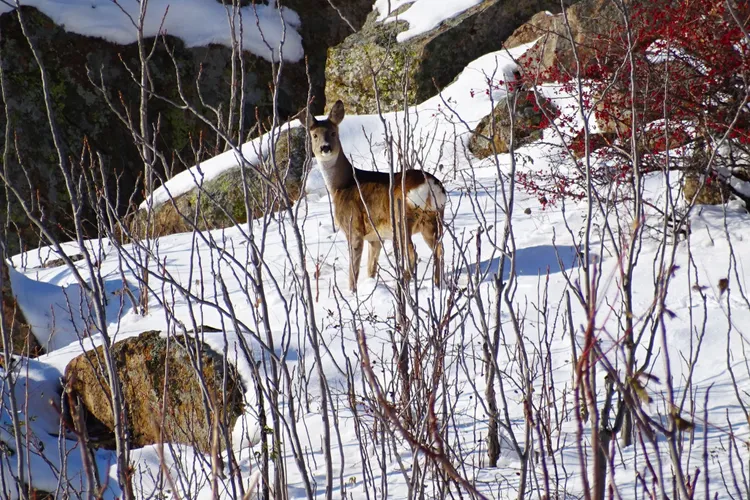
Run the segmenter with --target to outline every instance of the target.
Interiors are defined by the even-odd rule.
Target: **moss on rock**
[[[255,171],[247,166],[241,169],[239,165],[225,171],[218,176],[168,202],[161,204],[153,209],[153,228],[156,236],[192,231],[194,227],[200,230],[208,230],[228,227],[247,222],[247,216],[245,192],[247,189],[247,204],[253,217],[261,216],[270,209],[277,210],[283,207],[283,199],[273,189],[269,189],[258,177]],[[256,167],[264,172],[267,179],[278,186],[284,184],[291,201],[295,201],[301,191],[301,183],[307,163],[307,157],[305,149],[306,134],[302,126],[281,132],[276,142],[275,155],[275,167],[271,157],[267,153],[265,163]],[[131,224],[131,232],[138,235],[143,235],[147,213],[139,210]]]
[[[403,107],[405,96],[408,105],[414,105],[430,97],[454,80],[468,63],[486,53],[501,49],[504,40],[539,10],[559,11],[560,3],[552,0],[536,0],[525,2],[506,0],[486,0],[444,22],[433,30],[402,42],[397,42],[397,34],[407,29],[407,23],[399,21],[378,22],[379,12],[372,11],[362,29],[328,51],[326,71],[326,99],[330,102],[341,99],[350,111],[361,114],[377,112],[375,85],[378,91],[382,111],[391,111]]]
[[[485,158],[495,153],[499,154],[508,153],[511,136],[511,122],[509,108],[508,97],[504,97],[496,105],[492,114],[483,118],[477,126],[469,142],[469,150],[479,158]],[[549,116],[554,116],[556,111],[552,103],[545,99],[538,103],[535,94],[530,91],[519,91],[515,101],[514,130],[514,147],[519,147],[541,138],[543,129],[547,120],[543,108]]]
[[[202,377],[217,415],[207,416],[204,407],[204,392],[191,360],[191,354],[181,338],[173,337],[169,342],[156,331],[150,331],[112,345],[112,354],[122,386],[122,392],[127,414],[127,433],[134,448],[160,443],[162,410],[164,414],[164,441],[192,445],[205,454],[211,451],[211,439],[212,419],[217,417],[223,420],[224,411],[230,429],[243,411],[243,392],[239,375],[230,364],[225,374],[222,357],[202,342],[198,342],[202,366]],[[114,423],[109,389],[104,364],[104,348],[100,347],[74,358],[66,367],[65,376],[74,397],[79,397],[85,409],[86,422],[94,444],[108,448],[114,448]],[[191,340],[190,350],[195,348],[195,343]]]

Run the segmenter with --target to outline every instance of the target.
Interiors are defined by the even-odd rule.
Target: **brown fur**
[[[393,179],[393,204],[395,209],[396,235],[395,239],[391,217],[390,176],[386,173],[361,170],[353,167],[342,151],[338,135],[338,126],[344,116],[343,102],[338,101],[331,110],[327,119],[319,121],[303,112],[301,119],[306,124],[311,136],[312,148],[333,198],[335,220],[346,236],[349,247],[350,260],[349,287],[355,292],[358,278],[364,241],[370,244],[367,267],[369,277],[376,277],[377,264],[382,244],[381,240],[392,239],[399,248],[403,248],[402,242],[406,241],[410,267],[403,273],[408,280],[416,262],[416,254],[410,236],[419,232],[433,251],[434,261],[434,273],[433,280],[436,286],[440,286],[443,250],[441,240],[444,208],[436,206],[435,194],[445,197],[445,189],[435,177],[425,171],[415,170],[396,173]],[[426,208],[412,207],[404,195],[424,185],[429,180],[441,193],[431,193]]]

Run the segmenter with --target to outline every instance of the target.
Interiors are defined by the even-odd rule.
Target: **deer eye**
[[[317,138],[318,137],[317,134],[313,134],[313,138]]]

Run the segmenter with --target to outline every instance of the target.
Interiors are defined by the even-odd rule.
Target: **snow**
[[[280,53],[286,61],[299,62],[304,56],[300,34],[296,30],[300,24],[299,16],[292,10],[263,4],[241,8],[235,17],[231,6],[225,7],[215,0],[182,0],[175,2],[168,0],[149,0],[143,30],[145,38],[164,34],[173,35],[183,40],[187,47],[204,46],[210,44],[222,44],[230,47],[234,45],[229,27],[233,25],[243,49],[268,60],[278,60]],[[67,31],[87,36],[99,37],[112,42],[124,45],[137,42],[137,25],[140,15],[140,2],[133,0],[124,0],[117,2],[110,0],[20,0],[19,5],[35,7]],[[15,1],[0,3],[0,14],[12,11]]]
[[[440,94],[410,109],[410,114],[428,121],[421,129],[426,141],[429,134],[455,134],[454,122],[459,115],[451,110],[451,104],[473,93],[472,106],[460,110],[460,118],[468,126],[473,126],[485,116],[487,107],[505,94],[501,87],[494,87],[489,93],[485,93],[488,81],[512,80],[515,65],[512,61],[531,47],[533,43],[520,46],[508,51],[500,51],[488,54],[470,63],[456,80]],[[245,163],[257,165],[268,153],[271,137],[278,137],[278,130],[244,144],[238,151],[230,150],[176,175],[154,191],[150,199],[141,203],[139,209],[153,208],[193,189],[231,169],[238,167],[244,157]],[[361,134],[363,128],[376,135],[375,146],[376,152],[382,155],[386,152],[383,146],[384,135],[379,117],[373,115],[350,116],[340,127],[341,140],[350,141],[346,153],[350,158],[367,163],[371,160],[369,139]],[[320,196],[325,188],[324,179],[314,161],[314,168],[307,182],[306,191]],[[403,112],[384,113],[383,118],[390,128],[395,128],[403,117]],[[281,126],[280,130],[301,125],[297,119]],[[469,140],[463,124],[459,130],[460,140]],[[380,156],[381,163],[385,157]]]
[[[225,171],[236,168],[243,164],[257,165],[260,161],[264,150],[262,146],[267,140],[268,135],[245,144],[237,150],[229,150],[206,161],[176,175],[154,191],[151,196],[140,204],[139,209],[144,209],[156,207],[183,194],[188,192],[219,176]]]
[[[406,498],[412,487],[405,479],[419,455],[396,436],[384,438],[373,427],[374,401],[363,376],[358,335],[363,332],[380,381],[390,390],[394,357],[389,338],[393,331],[395,277],[391,262],[383,255],[378,279],[360,279],[358,296],[347,292],[348,246],[341,232],[334,230],[321,173],[315,171],[308,177],[307,192],[316,194],[298,202],[308,275],[312,276],[315,298],[310,304],[299,299],[302,263],[293,251],[293,230],[285,214],[237,227],[197,234],[170,235],[154,242],[160,259],[151,265],[154,294],[150,295],[149,314],[142,318],[115,294],[107,310],[108,327],[121,339],[149,330],[169,331],[168,310],[182,323],[218,326],[223,332],[202,337],[236,364],[242,377],[251,381],[251,370],[237,346],[244,337],[260,358],[262,338],[254,336],[266,323],[277,336],[276,352],[293,377],[309,376],[309,394],[283,393],[284,403],[306,401],[297,421],[284,422],[296,429],[304,446],[302,457],[316,486],[315,497],[324,499],[325,463],[321,449],[322,423],[316,363],[306,330],[306,308],[313,308],[323,352],[321,360],[339,425],[332,456],[336,486],[341,472],[346,489],[334,495],[365,499],[365,488],[386,487],[377,497]],[[501,238],[507,214],[502,212],[500,175],[510,171],[509,155],[479,161],[464,153],[470,130],[506,92],[497,80],[508,80],[524,47],[487,55],[473,62],[444,93],[408,110],[383,116],[390,133],[400,136],[407,121],[413,128],[414,160],[441,180],[447,187],[445,253],[445,272],[456,277],[460,293],[432,288],[430,252],[422,239],[414,238],[419,261],[414,326],[446,313],[446,368],[441,377],[452,390],[440,393],[450,411],[445,433],[465,476],[490,498],[516,498],[520,461],[504,429],[501,459],[497,468],[486,466],[486,408],[476,400],[485,394],[480,318],[506,326],[512,322],[507,313],[483,315],[474,298],[492,301],[500,265],[511,261],[491,244]],[[750,433],[731,375],[740,391],[750,385],[750,372],[745,368],[750,308],[739,292],[750,282],[750,215],[735,201],[724,207],[702,207],[691,212],[689,241],[663,241],[647,235],[642,241],[633,287],[636,327],[655,302],[655,284],[664,279],[658,265],[662,252],[675,251],[675,268],[664,306],[671,312],[661,339],[656,340],[657,361],[648,366],[655,378],[645,386],[654,402],[643,404],[644,412],[657,421],[670,413],[663,357],[669,351],[676,398],[683,397],[688,386],[694,395],[695,446],[684,439],[683,463],[702,467],[696,497],[703,498],[703,479],[707,473],[719,498],[727,498],[730,490],[716,489],[739,456],[747,466],[746,442]],[[542,397],[549,390],[557,413],[561,424],[553,428],[554,488],[560,488],[560,498],[583,497],[576,419],[572,417],[571,332],[580,348],[586,319],[584,308],[573,301],[573,325],[567,324],[564,294],[582,283],[578,236],[587,215],[586,201],[542,208],[535,197],[518,190],[514,202],[513,302],[522,310],[523,337],[536,370],[532,404],[551,409]],[[86,488],[76,440],[56,437],[56,414],[44,401],[59,398],[59,378],[69,360],[81,352],[81,341],[98,346],[102,337],[82,319],[88,312],[72,272],[65,267],[39,268],[51,255],[44,248],[13,257],[12,281],[20,306],[34,326],[48,333],[50,353],[18,367],[17,399],[29,398],[22,417],[31,443],[41,443],[45,451],[31,454],[34,486],[53,492],[56,486],[60,447],[69,453],[66,468],[70,489]],[[607,241],[601,214],[594,222],[593,250],[602,263],[597,336],[604,357],[620,364],[622,327],[614,313],[622,299],[617,285],[622,258]],[[379,116],[347,116],[339,127],[343,150],[359,168],[386,168],[389,148]],[[616,450],[612,475],[621,498],[647,498],[640,485],[652,485],[651,464],[668,453],[662,439]],[[174,446],[163,464],[173,477],[184,473],[189,482],[178,482],[179,498],[212,498],[210,463],[188,446]],[[238,472],[245,482],[258,481],[258,423],[250,408],[231,432]],[[134,482],[140,489],[139,497],[172,496],[171,488],[158,478],[162,463],[159,450],[152,446],[132,451]],[[506,371],[507,411],[518,437],[528,406],[515,375],[517,338],[505,336],[497,364]],[[170,180],[152,201],[159,203],[238,164],[236,152],[228,152]],[[135,281],[109,242],[88,242],[112,291]],[[554,136],[546,130],[544,140],[518,150],[518,169],[549,170],[561,157]],[[677,180],[656,172],[645,178],[645,195],[653,208],[678,192]],[[249,229],[262,252],[265,298],[262,304],[249,287]],[[290,498],[305,498],[304,484],[288,441],[281,447]],[[113,452],[97,451],[94,459],[102,478],[109,478],[104,498],[119,496]],[[552,85],[541,89],[567,115],[574,100]],[[542,468],[534,454],[531,497],[542,497]],[[250,162],[259,160],[263,137],[242,147]],[[6,403],[0,440],[14,451]],[[432,476],[427,476],[423,497],[441,497]],[[662,223],[656,209],[647,208],[644,221],[651,228]],[[219,498],[233,498],[228,479],[219,481]],[[612,223],[631,227],[625,214],[608,214]],[[13,458],[2,465],[7,480],[16,466]],[[589,446],[590,421],[584,423],[583,446]],[[711,459],[703,470],[703,438]],[[227,296],[238,323],[228,321]],[[719,280],[730,277],[729,291],[719,289]],[[541,387],[553,375],[557,384],[552,389]],[[248,408],[255,401],[252,389],[247,391]],[[73,245],[66,243],[64,252],[77,253]],[[260,317],[261,304],[267,306],[267,317]],[[176,284],[194,294],[186,298]],[[84,262],[75,263],[86,277]],[[501,279],[510,279],[508,265]]]
[[[405,21],[409,23],[409,28],[397,35],[397,41],[402,42],[430,31],[438,26],[443,22],[481,3],[483,0],[376,0],[373,8],[379,12],[378,20],[387,22],[400,21]],[[411,4],[407,10],[397,15],[391,14],[407,4]]]
[[[64,287],[48,282],[34,280],[10,268],[9,271],[12,287],[28,324],[32,326],[33,332],[46,332],[45,336],[39,335],[37,339],[42,347],[49,351],[53,351],[87,337],[93,328],[91,321],[83,320],[93,315],[93,307],[78,283],[71,283]],[[131,306],[122,293],[123,283],[118,278],[104,281],[104,286],[110,300],[106,309],[109,317],[117,318],[120,312],[127,312]],[[137,295],[137,289],[133,292]]]

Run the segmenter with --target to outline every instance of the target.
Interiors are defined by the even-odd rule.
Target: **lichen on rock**
[[[157,331],[151,331],[116,343],[110,348],[121,384],[127,419],[127,431],[132,447],[137,448],[164,441],[192,445],[202,452],[210,452],[212,445],[211,431],[214,417],[224,421],[231,427],[243,411],[243,388],[238,374],[231,364],[225,364],[221,356],[202,342],[198,342],[199,350],[195,352],[196,343],[191,338],[189,348],[180,337],[166,338]],[[107,448],[114,448],[114,421],[111,408],[111,395],[105,368],[103,347],[99,347],[75,358],[66,367],[65,378],[73,398],[79,400],[85,409],[86,425],[93,444]],[[198,378],[193,358],[200,355],[205,390]],[[214,410],[207,416],[206,404]]]
[[[238,165],[223,172],[218,176],[173,199],[153,208],[151,212],[153,234],[158,236],[191,231],[195,228],[205,230],[224,228],[247,222],[248,208],[252,217],[258,217],[270,210],[277,210],[284,207],[284,200],[275,189],[269,189],[258,176],[255,170],[247,166],[242,168]],[[301,183],[307,163],[305,130],[300,126],[278,134],[273,159],[269,151],[262,152],[265,159],[262,165],[254,166],[264,172],[265,177],[277,187],[284,186],[291,201],[296,201],[301,191]],[[130,224],[131,233],[142,237],[147,227],[147,211],[141,209]]]
[[[561,3],[548,0],[521,2],[506,0],[487,0],[445,21],[433,30],[401,42],[396,41],[396,35],[407,28],[406,22],[398,21],[398,10],[385,21],[378,21],[379,13],[373,10],[361,30],[351,35],[340,44],[329,49],[326,70],[326,100],[332,102],[341,99],[350,111],[357,114],[377,113],[379,98],[381,111],[386,112],[402,108],[404,104],[413,105],[427,99],[452,82],[468,63],[485,54],[502,48],[503,41],[519,26],[528,20],[535,12],[544,9],[558,11]]]
[[[531,91],[525,90],[519,90],[499,100],[492,113],[481,120],[469,141],[469,150],[479,158],[485,158],[494,154],[503,154],[509,151],[511,136],[511,117],[509,104],[514,107],[513,122],[513,143],[516,148],[540,139],[542,135],[542,131],[548,121],[549,117],[554,117],[557,111],[552,103]],[[509,98],[516,100],[509,103]]]

